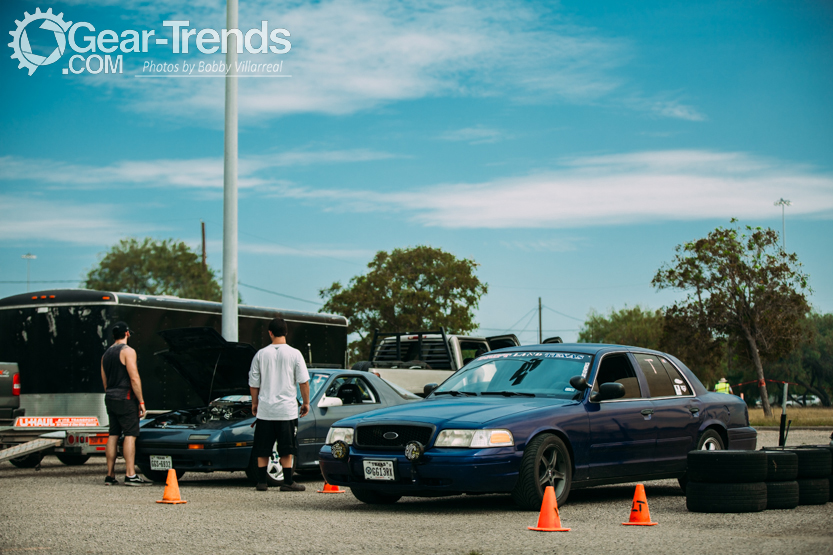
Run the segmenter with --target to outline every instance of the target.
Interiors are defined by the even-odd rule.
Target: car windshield
[[[593,355],[555,352],[508,352],[483,355],[470,363],[452,376],[433,392],[433,395],[442,395],[468,397],[475,395],[532,396],[550,397],[564,399],[575,399],[579,393],[569,383],[570,377],[581,376],[586,378],[593,359]]]

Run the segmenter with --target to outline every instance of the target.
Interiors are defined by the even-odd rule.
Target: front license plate
[[[363,460],[363,466],[365,479],[370,480],[384,480],[391,481],[395,480],[393,461],[383,461]]]
[[[151,470],[169,470],[173,468],[172,463],[172,458],[169,456],[160,456],[150,455],[150,462]]]

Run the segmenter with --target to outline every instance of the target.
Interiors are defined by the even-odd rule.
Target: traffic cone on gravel
[[[559,514],[555,492],[553,486],[547,486],[543,498],[542,506],[540,512],[537,527],[528,527],[529,530],[539,531],[558,532],[571,531],[567,528],[562,528]]]
[[[629,522],[622,523],[623,525],[646,526],[653,526],[659,524],[656,522],[651,522],[649,510],[644,485],[642,484],[638,484],[635,491]]]
[[[188,502],[181,499],[176,473],[174,469],[169,469],[165,488],[162,500],[157,501],[157,503],[172,504],[184,504]]]
[[[341,487],[328,484],[325,479],[323,490],[317,490],[318,493],[345,493],[345,490],[339,489]]]

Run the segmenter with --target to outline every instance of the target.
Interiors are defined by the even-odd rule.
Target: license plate
[[[172,463],[172,458],[169,456],[158,456],[150,455],[150,462],[151,470],[168,470],[173,468]]]
[[[108,441],[108,436],[90,436],[88,439],[88,444],[92,446],[97,445],[106,445]]]
[[[365,479],[370,480],[382,480],[391,481],[395,480],[393,461],[383,461],[363,460],[363,466]]]

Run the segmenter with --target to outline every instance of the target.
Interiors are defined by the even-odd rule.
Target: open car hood
[[[229,395],[248,395],[250,392],[248,384],[248,373],[256,350],[250,344],[227,342],[214,328],[204,327],[161,330],[157,333],[168,343],[169,349],[156,353],[173,366],[176,370],[194,389],[197,394],[207,405],[212,399]]]

